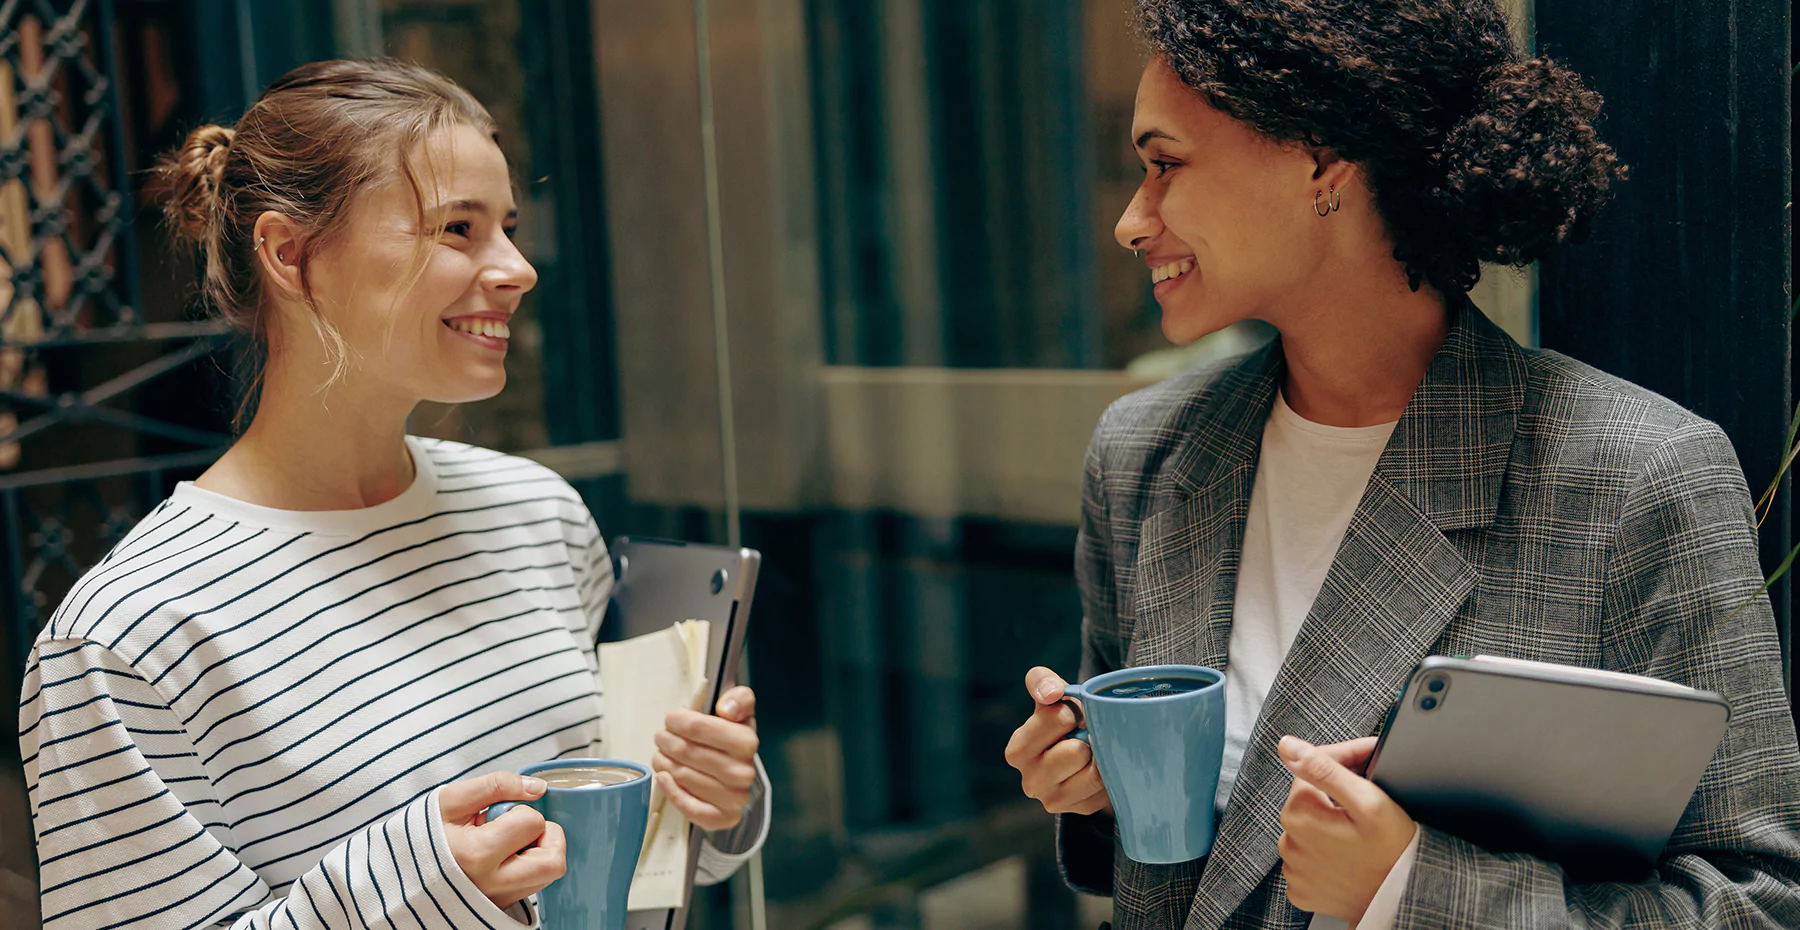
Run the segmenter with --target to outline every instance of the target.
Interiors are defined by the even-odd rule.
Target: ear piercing
[[[1313,207],[1316,214],[1322,218],[1327,216],[1331,213],[1339,211],[1341,204],[1341,197],[1332,185],[1329,196],[1322,204],[1321,199],[1326,197],[1326,192],[1316,191]]]

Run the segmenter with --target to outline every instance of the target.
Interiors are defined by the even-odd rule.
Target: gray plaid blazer
[[[1528,856],[1494,854],[1427,827],[1398,917],[1398,927],[1800,927],[1800,754],[1783,690],[1777,638],[1760,573],[1750,497],[1733,448],[1719,428],[1665,399],[1552,352],[1522,349],[1466,302],[1381,457],[1314,605],[1264,703],[1209,859],[1170,867],[1135,864],[1116,849],[1113,825],[1105,816],[1059,818],[1059,860],[1071,886],[1114,897],[1116,929],[1303,928],[1308,918],[1288,901],[1277,854],[1278,816],[1292,781],[1274,752],[1281,734],[1327,743],[1373,734],[1405,676],[1429,654],[1493,654],[1645,674],[1719,692],[1733,704],[1730,727],[1653,876],[1638,884],[1569,884],[1556,866]],[[1237,567],[1262,432],[1284,364],[1278,342],[1249,356],[1184,375],[1119,400],[1102,416],[1087,457],[1077,570],[1084,610],[1082,678],[1125,666],[1176,663],[1226,668]]]

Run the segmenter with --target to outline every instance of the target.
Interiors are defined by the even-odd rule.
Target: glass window
[[[1268,328],[1244,324],[1182,348],[1166,344],[1143,265],[1113,243],[1112,226],[1142,176],[1127,138],[1142,59],[1123,0],[588,0],[335,0],[330,4],[234,4],[237,29],[206,22],[181,31],[197,55],[170,56],[164,42],[142,42],[133,70],[160,75],[174,57],[240,56],[242,75],[199,64],[175,120],[169,81],[129,88],[128,112],[145,149],[166,149],[188,123],[299,61],[325,53],[400,55],[448,72],[490,108],[518,181],[521,245],[542,276],[515,323],[508,390],[485,403],[420,409],[412,429],[536,457],[570,477],[595,509],[603,532],[746,544],[764,553],[748,658],[774,791],[775,824],[764,855],[726,888],[699,893],[689,927],[965,930],[1091,928],[1109,906],[1066,890],[1056,872],[1052,819],[1022,794],[1001,750],[1031,708],[1021,677],[1034,664],[1077,673],[1080,615],[1071,569],[1084,449],[1097,417],[1114,398],[1207,359],[1269,339]],[[1523,342],[1534,334],[1532,275],[1490,273],[1475,299]],[[179,267],[147,270],[154,318],[177,318]],[[1508,0],[1528,36],[1531,0]]]

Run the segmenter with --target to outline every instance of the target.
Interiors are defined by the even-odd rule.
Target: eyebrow
[[[1140,149],[1153,139],[1162,139],[1174,142],[1180,142],[1176,138],[1159,129],[1153,128],[1144,132],[1137,137],[1135,141],[1135,146]]]
[[[433,215],[454,212],[470,212],[488,214],[494,212],[485,201],[473,199],[458,199],[438,204],[427,212]],[[518,211],[515,206],[506,212],[506,219],[517,219]]]

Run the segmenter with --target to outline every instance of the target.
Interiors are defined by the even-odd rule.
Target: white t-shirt
[[[1238,577],[1226,675],[1226,741],[1216,805],[1223,812],[1265,698],[1294,639],[1309,612],[1395,424],[1350,428],[1319,425],[1296,415],[1279,392],[1266,425],[1251,498]]]
[[[1236,590],[1226,678],[1227,700],[1226,742],[1216,805],[1223,812],[1261,708],[1294,639],[1310,611],[1378,461],[1396,423],[1346,429],[1314,423],[1296,414],[1278,391],[1265,431],[1250,504]],[[1417,833],[1379,890],[1356,930],[1384,930],[1391,927],[1416,855]],[[1312,930],[1341,930],[1344,921],[1320,915],[1311,924]]]

